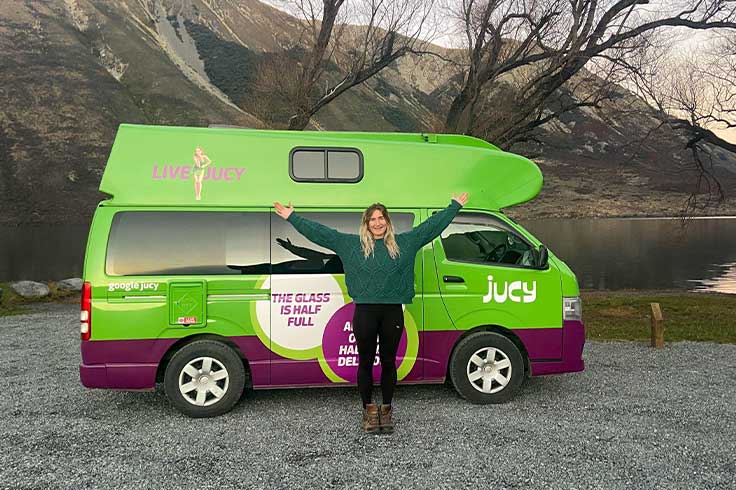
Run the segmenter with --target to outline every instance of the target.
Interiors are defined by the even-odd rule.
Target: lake
[[[646,218],[624,219],[552,219],[523,221],[522,224],[541,240],[558,256],[568,263],[578,277],[582,289],[678,289],[707,290],[736,294],[736,217],[691,219],[684,224],[680,219]],[[40,280],[56,280],[71,277],[81,277],[84,252],[89,225],[25,225],[18,227],[0,226],[0,283],[23,279]]]
[[[736,217],[721,218],[703,218],[687,220],[654,218],[618,219],[553,219],[523,222],[523,225],[567,263],[577,275],[581,289],[683,289],[706,290],[736,294]]]

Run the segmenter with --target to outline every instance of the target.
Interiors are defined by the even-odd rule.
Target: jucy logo
[[[528,282],[518,281],[514,281],[509,284],[507,281],[504,281],[502,291],[499,291],[499,283],[493,283],[493,276],[488,275],[488,294],[483,297],[483,303],[487,303],[495,301],[497,303],[503,303],[509,300],[518,303],[533,303],[536,299],[536,281],[532,281],[530,287]]]

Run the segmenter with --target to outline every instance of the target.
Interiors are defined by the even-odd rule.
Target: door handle
[[[446,283],[463,283],[465,282],[463,278],[458,276],[450,276],[446,275],[444,276],[443,277],[443,281]]]

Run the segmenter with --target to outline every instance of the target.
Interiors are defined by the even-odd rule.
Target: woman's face
[[[369,220],[369,230],[372,234],[374,239],[383,238],[386,232],[387,226],[386,220],[380,210],[376,209],[373,212]]]
[[[195,154],[197,157],[201,157],[203,152],[201,148],[199,147],[198,146],[195,150]]]

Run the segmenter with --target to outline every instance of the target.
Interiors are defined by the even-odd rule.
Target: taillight
[[[80,328],[81,340],[89,340],[91,335],[91,284],[88,282],[84,282],[82,290],[80,320]]]

